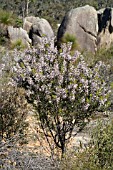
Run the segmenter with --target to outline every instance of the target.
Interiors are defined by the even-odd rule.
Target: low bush
[[[6,51],[0,53],[0,69],[1,67],[0,74],[0,134],[2,138],[9,138],[16,134],[20,131],[23,132],[27,124],[25,123],[25,119],[28,113],[29,109],[29,107],[25,98],[24,91],[22,88],[18,88],[14,87],[10,84],[11,72],[12,65],[14,64],[13,58],[11,53]]]
[[[24,45],[21,39],[19,39],[11,43],[11,48],[12,50],[17,49],[18,50],[22,50],[26,48],[25,43]]]
[[[8,11],[7,11],[0,9],[0,23],[6,25],[13,25],[15,21],[14,20],[14,16],[12,12]]]
[[[70,156],[66,156],[64,160],[61,164],[61,170],[65,170],[69,169],[74,170],[111,170],[113,169],[113,119],[109,124],[109,122],[105,124],[99,123],[99,125],[98,125],[93,133],[92,139],[90,145],[85,149],[84,150],[74,154],[69,157]]]
[[[19,132],[19,130],[23,131],[25,126],[25,122],[24,122],[28,112],[28,108],[27,103],[24,96],[24,92],[23,89],[17,88],[18,89],[11,87],[13,86],[7,86],[3,89],[5,90],[1,92],[0,105],[0,131],[2,138],[9,138],[13,136],[14,135]]]

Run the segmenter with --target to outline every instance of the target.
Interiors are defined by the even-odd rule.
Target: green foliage
[[[8,34],[7,29],[8,25],[13,25],[15,27],[21,27],[22,25],[22,19],[21,19],[14,14],[13,13],[13,12],[8,11],[0,9],[0,45],[4,46],[3,45],[7,46],[9,45],[8,41],[9,42],[8,38]]]
[[[8,41],[6,37],[5,36],[1,36],[3,37],[0,37],[0,45],[6,45]]]
[[[95,61],[101,60],[105,62],[106,64],[110,64],[113,68],[113,43],[109,49],[103,48],[99,49],[95,55]]]
[[[1,24],[0,25],[0,45],[5,46],[3,45],[8,45],[7,31],[7,30],[6,26],[5,26]]]
[[[102,48],[98,49],[96,53],[94,54],[93,54],[90,52],[83,51],[83,54],[85,58],[85,60],[89,66],[91,66],[95,64],[96,62],[101,61],[102,61],[106,64],[110,65],[111,67],[111,71],[113,71],[113,44],[111,44],[110,48],[106,49],[107,48]]]
[[[7,11],[2,9],[0,9],[0,24],[8,26],[6,25],[12,25],[17,27],[21,27],[22,25],[22,19],[12,12],[11,11]]]
[[[15,17],[15,26],[18,27],[22,27],[23,22],[21,18],[17,17]]]
[[[14,23],[13,17],[13,13],[11,12],[0,9],[0,23],[6,25],[13,25]]]
[[[11,43],[11,49],[15,49],[16,48],[18,50],[22,50],[26,48],[26,47],[23,43],[21,39],[19,39]]]
[[[87,150],[73,154],[74,153],[65,156],[65,157],[62,161],[60,167],[61,165],[60,170],[68,170],[66,169],[73,170],[103,170],[101,169],[96,165],[95,166],[94,161],[92,157],[91,158],[92,150],[88,149],[90,150]]]
[[[67,33],[66,33],[62,39],[62,41],[61,39],[62,43],[66,43],[71,42],[72,43],[72,47],[71,50],[74,51],[72,50],[77,50],[78,49],[78,45],[76,37],[74,35]]]
[[[20,59],[17,64],[14,68],[14,79],[18,86],[23,87],[26,91],[26,97],[29,103],[31,103],[34,107],[37,113],[39,119],[40,125],[46,137],[52,151],[51,141],[54,140],[55,144],[62,152],[62,157],[66,150],[66,146],[70,139],[75,126],[77,128],[76,133],[81,131],[87,123],[89,118],[94,112],[96,110],[104,110],[109,106],[108,99],[110,91],[108,81],[109,76],[105,77],[108,68],[102,61],[98,62],[93,68],[89,68],[85,62],[83,57],[77,50],[72,56],[70,53],[71,47],[71,43],[62,44],[61,54],[54,46],[54,41],[47,42],[46,36],[42,42],[43,42],[38,50],[34,49],[20,53],[19,52]],[[68,36],[69,40],[74,41],[73,37]],[[51,135],[51,139],[47,137]],[[18,56],[18,52],[16,55]]]
[[[28,108],[27,103],[24,96],[24,92],[23,90],[18,88],[19,89],[14,88],[11,86],[6,86],[3,88],[2,89],[0,101],[0,131],[2,138],[9,138],[14,135],[18,133],[16,132],[19,132],[19,130],[23,131],[23,126],[24,128],[25,124],[24,122],[28,112]]]
[[[109,123],[105,126],[106,125],[102,125],[102,123],[99,124],[93,135],[94,145],[95,162],[98,163],[101,168],[108,169],[113,169],[113,119],[112,121],[109,125]]]
[[[66,169],[75,170],[112,170],[113,168],[113,119],[110,123],[106,123],[106,125],[101,123],[98,125],[93,133],[92,141],[90,145],[85,149],[69,157],[70,156],[67,156],[65,157],[64,162],[61,163],[61,170],[68,170]]]

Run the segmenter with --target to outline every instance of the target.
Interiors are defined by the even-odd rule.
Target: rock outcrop
[[[28,48],[29,48],[31,43],[31,39],[29,37],[27,33],[27,31],[26,31],[20,27],[21,28],[15,28],[12,26],[8,26],[8,35],[11,43],[15,43],[19,40],[21,40],[23,45]]]
[[[42,18],[36,17],[30,16],[32,17],[26,17],[24,21],[23,28],[28,32],[29,36],[32,41],[32,45],[36,46],[39,42],[40,45],[41,41],[41,39],[44,35],[45,36],[49,39],[50,39],[55,36],[54,35],[54,34],[52,29],[48,21],[47,20]]]
[[[104,47],[109,48],[111,44],[113,41],[113,8],[105,8],[107,9],[102,9],[98,11],[97,10],[98,18],[98,23],[99,27],[98,34],[98,46],[99,48]]]
[[[96,11],[94,7],[87,5],[82,7],[81,7],[70,10],[64,18],[58,31],[57,37],[58,43],[60,43],[65,35],[68,34],[75,36],[79,45],[82,50],[85,50],[90,51],[94,53],[96,52],[98,48],[105,47],[103,46],[109,47],[113,41],[113,9],[111,8],[101,9],[100,11]]]

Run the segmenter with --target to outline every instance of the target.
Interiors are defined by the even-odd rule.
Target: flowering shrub
[[[25,124],[25,119],[30,109],[27,102],[25,98],[25,94],[24,89],[20,88],[13,87],[10,82],[11,76],[11,70],[13,63],[14,65],[13,54],[11,55],[12,54],[8,52],[4,52],[0,57],[0,79],[0,137],[3,139],[8,139],[19,132],[23,133],[23,137],[21,133],[21,139],[23,139],[25,128],[28,126],[26,122]],[[19,134],[20,136],[20,133]]]
[[[41,126],[48,141],[51,148],[51,144],[49,141],[50,134],[58,148],[59,147],[62,151],[62,155],[65,151],[66,143],[68,142],[72,134],[73,129],[76,125],[78,131],[80,131],[85,125],[90,115],[96,110],[103,110],[109,106],[108,99],[110,91],[109,89],[107,71],[108,67],[101,61],[97,63],[94,67],[90,68],[88,66],[84,60],[83,56],[77,51],[72,55],[70,54],[71,44],[63,44],[60,52],[55,48],[52,41],[48,43],[45,38],[42,44],[39,49],[33,49],[20,54],[19,55],[21,59],[18,62],[13,68],[14,75],[13,82],[27,90],[26,91],[26,95],[28,102],[32,103],[36,109],[38,114]]]

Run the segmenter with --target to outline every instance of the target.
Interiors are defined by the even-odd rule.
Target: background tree
[[[25,17],[27,17],[29,13],[29,5],[31,2],[35,2],[35,0],[24,0],[25,6]]]

